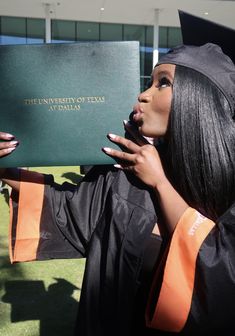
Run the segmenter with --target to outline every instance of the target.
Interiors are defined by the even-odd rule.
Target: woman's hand
[[[166,177],[163,169],[159,155],[156,149],[153,145],[147,144],[146,145],[147,141],[139,141],[140,145],[135,143],[132,141],[117,135],[112,134],[108,134],[109,139],[113,142],[126,148],[127,151],[121,151],[106,147],[102,149],[106,154],[111,156],[119,162],[115,167],[133,172],[136,176],[149,186],[153,188],[158,188],[161,183],[166,181]]]
[[[176,225],[182,215],[189,205],[184,200],[177,192],[168,180],[165,175],[159,155],[156,149],[153,145],[147,144],[141,138],[139,142],[134,136],[137,143],[117,135],[109,134],[108,136],[111,141],[126,148],[126,151],[120,151],[108,147],[103,148],[103,151],[114,158],[121,163],[114,165],[118,168],[131,171],[147,185],[151,187],[155,190],[157,196],[165,218],[166,226],[171,234],[174,230]]]
[[[0,132],[0,140],[6,140],[4,141],[0,141],[0,158],[9,154],[13,151],[14,151],[18,144],[18,141],[14,140],[14,136],[10,134],[2,132]]]

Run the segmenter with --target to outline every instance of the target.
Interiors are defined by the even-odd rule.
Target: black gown
[[[12,244],[10,248],[12,262],[32,260],[42,260],[56,258],[72,258],[87,257],[78,315],[76,335],[87,336],[163,335],[173,334],[188,335],[212,335],[219,332],[228,335],[234,335],[235,328],[235,203],[215,224],[194,209],[188,208],[180,219],[172,236],[167,243],[158,237],[151,249],[152,231],[160,213],[156,206],[157,202],[150,190],[133,176],[107,166],[93,168],[79,185],[75,186],[67,183],[62,186],[55,184],[51,176],[42,176],[38,174],[30,178],[33,182],[28,182],[27,171],[21,176],[24,181],[21,186],[19,197],[14,197],[12,201]]]
[[[147,277],[141,272],[144,253],[152,236],[151,232],[157,221],[154,197],[148,188],[133,176],[107,166],[97,167],[92,169],[78,186],[66,183],[61,186],[53,182],[52,176],[42,176],[36,173],[33,179],[33,183],[22,183],[19,198],[15,194],[12,203],[13,207],[12,244],[12,262],[22,261],[86,257],[86,263],[80,300],[78,316],[75,334],[81,336],[104,336],[117,335],[121,336],[136,334],[136,330],[144,329],[144,314],[145,306],[142,301],[147,297],[142,295],[144,287],[140,290],[140,277],[145,276],[144,286],[147,288]],[[151,259],[156,260],[162,240],[157,236],[155,247],[155,256]],[[23,180],[27,180],[28,171],[24,171]],[[32,222],[35,230],[32,234]]]

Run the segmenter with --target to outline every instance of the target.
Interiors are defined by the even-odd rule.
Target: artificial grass
[[[84,259],[39,261],[22,263],[10,264],[8,254],[8,233],[9,211],[7,200],[7,193],[5,192],[0,195],[0,335],[5,336],[72,336],[79,301],[85,261]],[[47,173],[52,173],[59,184],[65,181],[75,183],[81,179],[80,171],[79,167],[43,167],[30,169]]]

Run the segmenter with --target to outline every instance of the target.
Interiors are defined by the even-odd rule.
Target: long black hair
[[[176,189],[190,205],[209,217],[214,220],[218,218],[234,201],[235,197],[235,123],[233,119],[233,114],[226,99],[221,91],[217,88],[215,84],[206,77],[198,72],[186,67],[176,66],[175,76],[173,86],[173,95],[171,112],[168,129],[169,133],[167,145],[167,152],[166,156],[163,160],[169,178]]]

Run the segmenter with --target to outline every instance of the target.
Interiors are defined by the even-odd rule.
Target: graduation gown
[[[78,186],[67,184],[60,186],[54,183],[52,177],[37,175],[31,179],[34,183],[22,182],[19,199],[14,199],[12,205],[12,243],[10,250],[12,261],[41,260],[52,258],[87,257],[79,310],[77,336],[133,335],[171,335],[176,333],[182,335],[209,335],[219,332],[233,335],[235,327],[235,311],[234,307],[235,297],[235,227],[234,223],[235,203],[215,224],[192,208],[188,208],[180,219],[164,253],[160,253],[161,259],[160,266],[156,259],[159,254],[159,245],[155,244],[148,258],[153,259],[147,274],[143,270],[153,227],[157,220],[156,200],[147,188],[132,176],[120,171],[114,171],[109,167],[95,167]],[[147,299],[145,294],[150,291],[146,312],[146,323],[148,328],[144,328],[143,318]],[[155,261],[157,266],[156,272],[154,269]],[[23,181],[29,179],[23,176]]]
[[[22,171],[20,191],[18,195],[12,195],[12,218],[10,254],[12,262],[53,259],[54,258],[75,258],[86,257],[86,264],[79,306],[76,335],[83,336],[130,335],[144,326],[144,306],[140,305],[142,312],[138,312],[137,303],[138,299],[142,304],[143,298],[138,294],[144,253],[153,228],[157,221],[156,201],[148,188],[133,176],[109,166],[94,167],[85,177],[79,185],[65,183],[61,186],[53,182],[53,177],[30,172]],[[161,241],[159,239],[153,260],[157,257]],[[141,320],[134,321],[136,315],[141,316]]]

